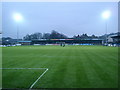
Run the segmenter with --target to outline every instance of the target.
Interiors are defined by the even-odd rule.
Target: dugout
[[[39,40],[33,40],[32,39],[31,44],[43,44],[41,45],[48,44],[58,44],[62,42],[65,42],[67,44],[89,44],[98,45],[102,45],[102,40],[85,40],[71,39],[41,39]]]

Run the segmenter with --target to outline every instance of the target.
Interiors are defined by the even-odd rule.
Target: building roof
[[[22,43],[24,42],[25,43],[30,43],[32,41],[17,41]]]
[[[120,38],[120,36],[113,36],[110,38]]]

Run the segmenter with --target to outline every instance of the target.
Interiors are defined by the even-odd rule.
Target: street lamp
[[[109,19],[111,12],[109,11],[104,11],[102,14],[102,16],[105,20],[106,18],[106,25],[105,26],[106,30],[105,35],[106,33],[106,39],[105,37],[106,40],[105,41],[107,46],[107,19]]]
[[[13,16],[14,19],[17,23],[17,42],[18,44],[19,36],[19,29],[18,22],[21,22],[23,19],[22,15],[19,13],[14,13]]]

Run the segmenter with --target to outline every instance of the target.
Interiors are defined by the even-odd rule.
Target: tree
[[[82,39],[86,39],[90,37],[86,34],[83,34],[79,37]]]
[[[45,39],[50,39],[50,33],[44,33],[42,38]]]
[[[92,38],[96,38],[96,36],[94,34],[90,37]]]
[[[98,38],[98,36],[93,35],[90,37],[94,38]]]
[[[57,32],[58,31],[52,30],[52,32],[50,33],[45,33],[42,35],[43,34],[38,32],[30,35],[28,34],[22,38],[25,40],[29,40],[38,39],[64,39],[69,38],[65,35]]]
[[[25,40],[31,40],[31,36],[28,34],[22,38]]]
[[[50,35],[50,39],[62,39],[69,38],[63,34],[61,34],[54,30],[53,29]]]
[[[42,38],[42,34],[40,33],[35,33],[30,35],[28,34],[24,37],[22,38],[25,40],[30,40],[37,39],[41,39]]]
[[[58,39],[58,32],[54,30],[53,29],[50,35],[50,38],[53,39]]]

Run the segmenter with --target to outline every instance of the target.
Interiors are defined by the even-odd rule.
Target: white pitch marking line
[[[41,80],[40,79],[48,70],[48,68],[0,68],[1,69],[47,69],[42,73],[43,74],[39,76],[36,80],[30,87],[29,89],[31,90],[34,85],[39,81],[37,80]]]
[[[31,88],[39,81],[37,80],[41,80],[39,79],[48,71],[48,67],[44,72],[43,74],[42,72],[42,76],[41,74],[36,81],[31,85],[29,89],[33,89]]]

